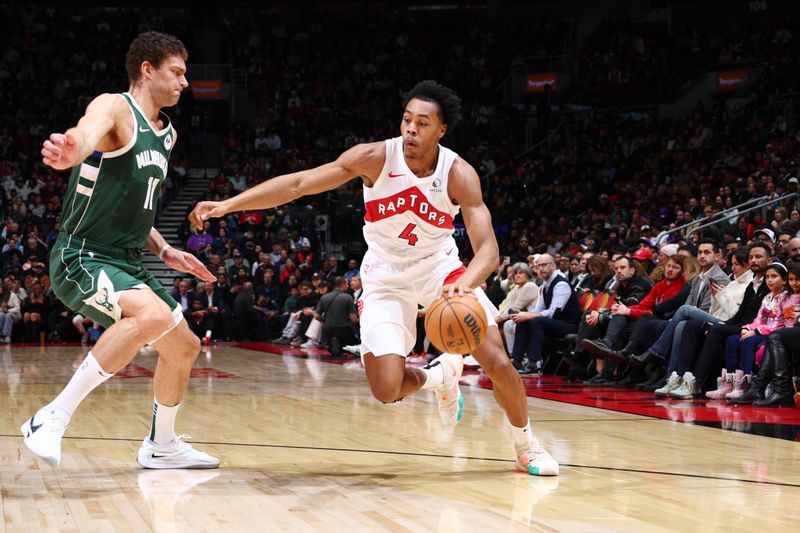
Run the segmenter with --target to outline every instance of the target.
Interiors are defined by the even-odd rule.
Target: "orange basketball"
[[[436,299],[427,310],[425,318],[425,330],[430,341],[437,348],[443,352],[462,354],[469,354],[482,342],[485,337],[488,321],[485,311],[476,298],[468,295]]]

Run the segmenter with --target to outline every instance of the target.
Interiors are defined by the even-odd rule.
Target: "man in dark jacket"
[[[329,344],[332,356],[339,358],[342,354],[342,348],[347,345],[351,345],[357,342],[353,328],[357,321],[355,302],[347,291],[349,281],[343,276],[336,276],[335,281],[335,289],[321,297],[314,313],[314,318],[323,322],[323,336]]]
[[[615,283],[614,287],[615,293],[609,302],[620,303],[628,307],[639,304],[651,290],[651,284],[649,280],[636,274],[634,259],[623,255],[615,261],[613,266]],[[584,313],[584,318],[579,325],[576,346],[583,348],[583,339],[595,339],[605,335],[611,319],[611,310],[602,311],[591,310]],[[598,359],[598,374],[583,383],[592,386],[607,386],[614,382],[613,375],[616,364],[611,361],[601,364],[602,359]],[[625,324],[625,328],[633,329],[633,323]]]

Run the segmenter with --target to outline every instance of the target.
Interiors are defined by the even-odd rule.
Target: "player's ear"
[[[448,126],[446,124],[442,124],[440,131],[439,137],[440,139],[446,134]]]

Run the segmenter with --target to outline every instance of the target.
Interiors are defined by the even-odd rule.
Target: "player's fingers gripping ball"
[[[431,343],[442,352],[465,354],[471,353],[485,338],[488,322],[484,309],[475,297],[468,295],[460,296],[456,295],[451,297],[444,296],[434,300],[426,312],[425,321],[425,327],[427,335]]]

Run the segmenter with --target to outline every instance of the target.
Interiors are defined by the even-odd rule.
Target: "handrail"
[[[785,201],[794,197],[800,197],[800,193],[788,193],[772,200],[756,205],[738,213],[738,215],[743,215],[747,213],[764,207],[768,205]],[[714,226],[723,222],[731,217],[720,217],[721,213],[715,216],[716,220],[707,223],[691,229],[687,233],[685,237],[689,239],[692,234],[704,228]],[[762,199],[766,197],[761,197]]]
[[[542,145],[551,141],[553,136],[560,130],[564,122],[562,118],[555,127],[549,131],[547,136],[529,148],[511,158],[512,162],[528,154]],[[480,178],[482,183],[488,188],[488,179],[507,167],[507,165],[497,166],[496,169]]]
[[[758,197],[721,211],[715,215],[706,216],[667,231],[665,236],[682,230],[689,227],[713,218],[721,217],[726,220],[731,217],[724,217],[724,215],[735,210],[739,213],[738,209],[753,203],[759,203],[766,197]],[[788,192],[787,194],[779,198],[788,197]],[[759,205],[755,207],[761,207],[760,203]]]

